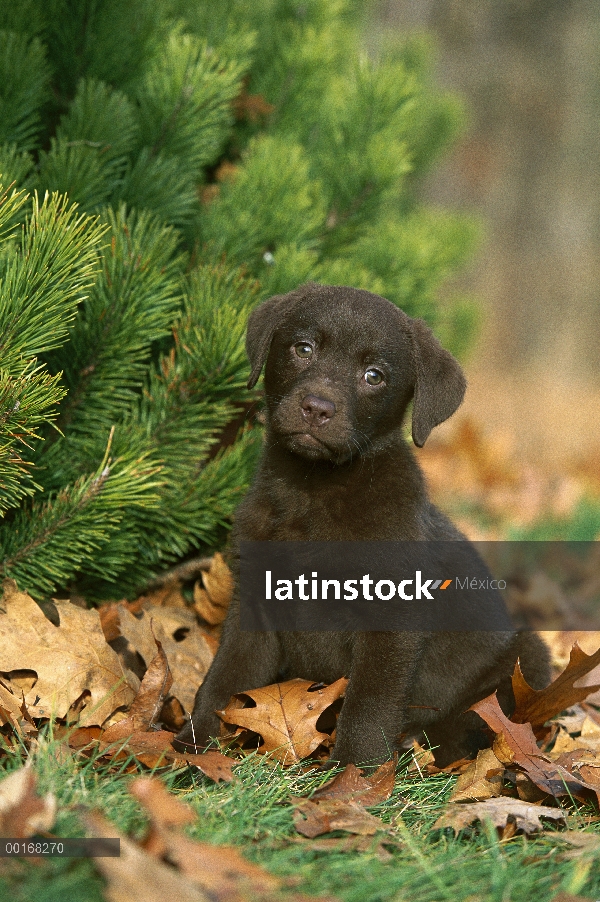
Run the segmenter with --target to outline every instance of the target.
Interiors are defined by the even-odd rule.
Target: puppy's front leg
[[[204,680],[197,692],[191,719],[178,734],[174,741],[175,747],[185,751],[185,746],[205,746],[211,737],[219,734],[220,720],[214,711],[223,709],[234,694],[272,683],[276,680],[279,671],[280,655],[279,645],[276,634],[272,632],[249,632],[239,630],[238,604],[232,603],[223,632],[222,641]]]
[[[423,633],[372,632],[356,634],[351,672],[344,702],[337,725],[336,740],[330,759],[344,765],[349,763],[360,764],[381,763],[389,759],[394,751],[396,739],[406,721],[406,707],[410,699],[410,691],[424,642]]]

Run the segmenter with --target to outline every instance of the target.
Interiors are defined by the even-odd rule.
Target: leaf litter
[[[140,777],[132,782],[130,789],[150,819],[150,827],[140,843],[120,835],[121,856],[117,858],[96,859],[97,865],[107,880],[107,897],[110,902],[136,902],[141,898],[153,902],[162,902],[166,899],[176,898],[185,902],[246,902],[250,899],[260,902],[280,902],[284,897],[291,902],[307,902],[316,898],[292,892],[283,897],[282,890],[293,887],[295,880],[276,877],[243,857],[234,847],[197,841],[185,835],[181,829],[197,820],[195,811],[168,791],[156,777]],[[115,836],[115,828],[98,812],[89,812],[83,817],[88,831],[93,836]],[[334,902],[333,898],[320,896],[321,902]]]
[[[231,584],[224,580],[221,595],[215,587],[224,565],[222,559],[187,601],[179,586],[166,587],[136,601],[105,605],[100,614],[63,601],[56,603],[60,624],[56,627],[27,595],[5,581],[0,621],[0,729],[5,749],[27,746],[54,711],[56,735],[67,737],[63,750],[93,758],[93,765],[139,773],[139,768],[199,768],[211,781],[232,781],[234,758],[215,749],[197,755],[178,753],[172,746],[173,731],[180,727],[192,703],[177,683],[194,690],[207,670],[218,643],[219,624],[202,615],[208,604],[205,592],[213,609],[226,610]],[[461,760],[439,770],[430,751],[414,743],[413,763],[407,777],[439,773],[459,775],[447,806],[433,828],[449,827],[457,832],[488,819],[506,841],[517,832],[540,833],[545,818],[562,825],[566,820],[565,804],[600,800],[600,711],[585,700],[600,687],[590,679],[600,667],[600,651],[584,652],[575,644],[562,674],[544,691],[529,688],[517,666],[513,680],[517,706],[509,719],[493,695],[473,706],[494,734],[493,748],[480,751],[475,761]],[[342,704],[346,679],[327,687],[300,679],[239,692],[219,714],[230,745],[238,745],[238,756],[251,736],[258,751],[286,766],[329,754],[335,739],[335,721]],[[308,798],[292,798],[297,843],[315,843],[315,848],[374,851],[382,861],[391,858],[384,845],[397,843],[392,828],[366,809],[387,802],[394,788],[395,759],[368,775],[350,764]],[[155,873],[162,901],[166,891],[183,899],[216,898],[202,870],[208,852],[181,832],[189,816],[181,814],[180,802],[154,777],[151,784],[134,781],[136,799],[147,809],[153,826],[142,846],[123,836],[123,861],[128,861],[132,889],[109,897],[122,900],[139,897],[139,881]],[[0,783],[0,818],[30,817],[23,827],[10,822],[10,832],[48,829],[54,817],[51,797],[39,798],[30,768],[15,771],[17,807],[3,807],[14,774]],[[252,884],[252,898],[274,898],[275,877],[247,870],[228,847],[211,846],[213,876],[221,873],[216,859],[223,860],[229,878],[218,876],[218,899],[242,899]],[[86,820],[91,835],[115,835],[115,829],[94,812]],[[196,661],[194,678],[190,679],[185,644],[191,637],[190,654]],[[141,681],[126,663],[135,660]],[[111,860],[102,864],[110,883]],[[590,838],[580,848],[597,848]],[[323,837],[337,831],[351,835]],[[172,811],[164,797],[176,803]]]

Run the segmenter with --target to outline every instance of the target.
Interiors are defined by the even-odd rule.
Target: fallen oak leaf
[[[215,654],[207,638],[201,631],[192,612],[187,609],[168,607],[152,607],[142,612],[141,616],[135,617],[124,605],[117,605],[121,633],[130,644],[141,656],[148,668],[155,654],[155,638],[160,641],[166,655],[172,676],[171,695],[176,697],[186,711],[192,711],[196,690],[203,680]],[[181,633],[185,634],[183,639],[174,638]]]
[[[344,677],[324,688],[311,681],[296,679],[238,693],[224,710],[216,712],[223,722],[254,731],[262,737],[263,745],[257,750],[261,753],[270,752],[283,764],[295,763],[311,754],[320,744],[329,740],[329,734],[317,731],[316,724],[322,713],[343,695],[348,682]],[[239,707],[239,702],[248,699],[254,702],[254,707]]]
[[[218,625],[224,621],[233,594],[234,584],[233,577],[221,554],[217,552],[213,557],[208,571],[202,571],[202,580],[195,583],[193,595],[194,599],[194,607],[199,616],[211,625]]]
[[[0,672],[8,673],[29,668],[36,674],[33,684],[25,693],[25,700],[31,710],[35,705],[36,716],[48,716],[65,717],[70,708],[87,689],[90,693],[89,701],[80,716],[80,724],[102,724],[117,708],[131,704],[135,694],[136,678],[123,667],[117,655],[105,641],[97,611],[83,609],[66,601],[55,602],[61,625],[55,626],[27,594],[19,591],[14,580],[6,579],[3,583],[4,592],[1,603],[5,612],[0,612]]]
[[[10,725],[20,736],[23,732],[21,722],[24,716],[23,704],[9,686],[8,686],[0,680],[0,725]]]
[[[530,722],[534,731],[544,725],[548,720],[576,703],[584,700],[591,694],[600,688],[600,684],[576,688],[574,684],[600,664],[600,648],[594,654],[588,655],[575,642],[571,650],[569,662],[564,671],[546,688],[539,690],[533,689],[526,681],[517,662],[512,679],[512,684],[516,705],[511,718],[516,723]]]
[[[169,861],[177,867],[183,875],[202,889],[210,899],[225,902],[245,902],[249,899],[258,902],[281,902],[280,890],[287,881],[269,873],[259,866],[248,861],[233,847],[195,841],[181,834],[176,828],[197,819],[194,811],[185,803],[172,796],[156,777],[134,779],[129,789],[150,816],[152,836],[150,846],[154,855],[166,855]],[[308,897],[297,894],[289,898],[289,902],[309,902]]]
[[[193,591],[194,609],[200,618],[211,626],[216,626],[222,623],[225,619],[227,612],[227,608],[221,607],[215,604],[199,579],[194,585]]]
[[[99,747],[103,757],[119,760],[132,755],[141,763],[148,767],[153,768],[166,765],[172,762],[172,744],[173,734],[167,731],[155,730],[135,732],[119,739],[113,739],[109,742],[105,741],[105,735],[100,739]]]
[[[443,773],[446,774],[463,774],[473,763],[473,759],[464,757],[448,764],[442,767],[438,767],[430,763],[427,766],[427,774],[432,775]]]
[[[497,735],[493,745],[494,754],[504,764],[516,764],[524,770],[533,783],[546,793],[558,797],[566,795],[581,796],[581,789],[592,789],[564,768],[554,762],[539,750],[530,724],[516,724],[509,720],[501,709],[495,693],[473,705],[469,710],[475,711]]]
[[[559,730],[553,746],[547,753],[550,758],[555,761],[561,759],[564,754],[585,748],[585,742],[581,742],[578,738],[571,737],[565,730]]]
[[[164,701],[172,684],[172,679],[166,655],[159,640],[155,640],[157,651],[144,676],[139,690],[131,706],[127,718],[116,723],[106,729],[102,738],[103,743],[111,743],[117,741],[137,732],[149,730],[158,717]]]
[[[511,819],[517,829],[529,834],[544,829],[540,819],[544,817],[558,821],[565,821],[564,813],[558,809],[545,806],[535,805],[516,799],[504,796],[499,798],[490,799],[480,802],[465,803],[461,802],[450,803],[447,808],[434,824],[433,829],[451,828],[456,833],[468,827],[476,821],[482,822],[489,820],[498,828],[504,830]]]
[[[100,838],[120,838],[120,857],[98,857],[94,859],[95,866],[105,878],[107,882],[104,891],[107,902],[138,902],[142,899],[146,902],[164,902],[175,898],[179,902],[212,902],[210,896],[171,866],[150,855],[142,848],[119,832],[106,819],[96,812],[87,812],[82,816],[88,835]]]
[[[595,750],[600,751],[600,724],[587,715],[581,725],[579,738],[584,744],[588,748]]]
[[[201,754],[182,754],[178,752],[173,752],[173,759],[176,764],[180,760],[185,761],[188,765],[197,767],[207,776],[215,782],[233,782],[235,778],[232,772],[233,759],[230,758],[215,750],[209,750]]]
[[[600,724],[600,708],[597,707],[599,700],[593,703],[592,704],[589,698],[586,702],[581,703],[581,707],[584,711],[595,723]]]
[[[153,822],[169,828],[193,823],[196,819],[196,815],[192,809],[169,792],[161,781],[151,777],[140,777],[133,780],[129,788],[131,793],[143,806],[151,817]]]
[[[26,765],[14,771],[0,781],[0,836],[6,838],[26,838],[40,831],[49,831],[54,824],[56,813],[56,800],[52,793],[48,793],[44,798],[39,797],[35,791],[37,782],[36,777],[30,766]]]
[[[307,799],[295,800],[294,825],[297,831],[303,835],[310,838],[337,830],[341,830],[360,835],[373,835],[377,832],[387,829],[386,825],[378,818],[368,812],[358,803],[351,801],[344,801],[336,799],[324,799],[317,802]]]
[[[320,787],[311,797],[312,801],[320,801],[326,799],[335,799],[341,801],[353,801],[364,807],[375,806],[387,800],[392,794],[395,783],[395,770],[399,755],[395,753],[393,758],[379,767],[368,777],[363,776],[362,770],[352,764],[347,765],[342,772]]]
[[[88,727],[78,727],[68,733],[68,743],[70,748],[76,751],[80,751],[95,748],[104,731],[101,726],[92,726]]]
[[[120,603],[114,606],[114,611],[110,623],[113,633],[117,631],[117,637],[122,637],[127,640],[132,649],[140,655],[147,669],[156,654],[156,640],[159,632],[153,633],[151,619],[144,610],[136,617],[124,604]]]
[[[99,747],[104,757],[122,760],[128,756],[132,756],[143,765],[152,769],[170,765],[176,768],[187,764],[199,768],[204,774],[215,782],[233,782],[235,778],[232,772],[233,761],[214,749],[200,754],[186,754],[175,750],[172,745],[174,734],[168,731],[158,730],[134,732],[121,742],[116,740],[109,744],[104,741],[104,735],[100,740]]]
[[[477,757],[465,771],[460,774],[449,799],[450,802],[469,801],[480,801],[501,796],[503,791],[503,777],[504,769],[503,765],[494,754],[493,750],[489,748],[478,752]]]

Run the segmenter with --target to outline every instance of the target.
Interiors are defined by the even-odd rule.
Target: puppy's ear
[[[247,386],[248,390],[253,388],[257,382],[268,355],[273,336],[283,319],[305,295],[301,290],[297,289],[285,295],[277,295],[270,298],[255,308],[249,317],[246,338],[246,350],[251,366],[251,371]]]
[[[413,347],[415,372],[415,382],[412,419],[412,435],[414,443],[419,447],[423,446],[433,428],[448,419],[461,404],[466,388],[466,381],[460,366],[453,356],[443,348],[423,320],[409,320],[409,325]]]

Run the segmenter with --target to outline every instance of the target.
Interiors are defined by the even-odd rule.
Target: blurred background
[[[482,331],[466,367],[470,385],[462,414],[494,444],[496,457],[515,455],[550,469],[589,471],[589,478],[600,472],[600,267],[600,179],[598,102],[600,95],[600,4],[591,0],[384,0],[376,4],[370,32],[371,50],[376,53],[397,33],[422,33],[434,44],[435,83],[458,93],[466,105],[468,125],[462,137],[421,186],[424,201],[480,214],[484,239],[470,269],[462,275],[458,287],[477,297],[483,306]],[[453,420],[439,431],[448,438],[457,427]]]

